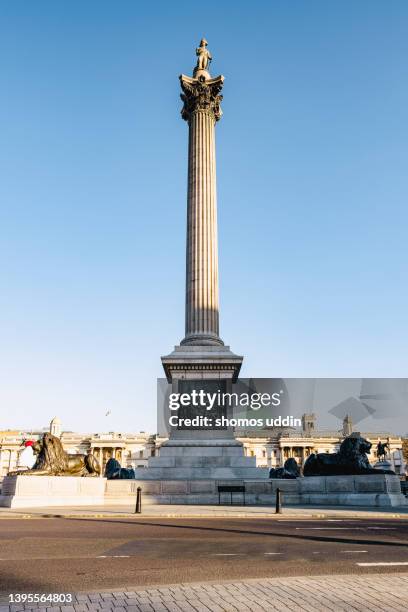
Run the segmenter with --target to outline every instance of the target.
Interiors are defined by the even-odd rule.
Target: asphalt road
[[[1,594],[18,592],[45,593],[88,591],[196,581],[237,580],[249,578],[408,571],[408,520],[386,519],[226,519],[140,519],[0,519],[0,590]]]

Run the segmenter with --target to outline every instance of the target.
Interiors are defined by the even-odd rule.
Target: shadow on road
[[[203,526],[198,526],[181,524],[161,523],[140,520],[136,519],[131,521],[119,519],[94,519],[72,518],[65,518],[65,520],[84,521],[88,521],[105,522],[111,524],[124,524],[138,526],[146,526],[198,531],[220,532],[224,533],[265,536],[279,538],[288,538],[298,540],[316,542],[328,542],[378,546],[390,546],[408,548],[408,542],[394,542],[389,540],[385,541],[366,539],[360,538],[324,536],[302,534],[284,533],[269,531],[263,531],[243,529]]]

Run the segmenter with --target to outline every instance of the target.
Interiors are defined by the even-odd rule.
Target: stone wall
[[[408,504],[408,500],[401,494],[400,481],[396,475],[376,475],[340,476],[299,478],[295,480],[282,480],[278,479],[264,480],[169,480],[107,481],[105,500],[106,504],[129,504],[135,499],[137,486],[141,486],[143,503],[174,504],[218,504],[218,485],[245,484],[246,492],[246,503],[253,505],[274,505],[276,500],[276,489],[279,487],[283,493],[283,505],[337,505],[378,507],[383,506],[395,506]],[[242,504],[243,495],[236,492],[233,496],[233,502]],[[229,494],[222,494],[223,503],[228,503],[230,498]]]
[[[247,505],[257,505],[274,506],[276,499],[276,489],[279,487],[283,493],[283,505],[316,505],[327,506],[334,505],[380,507],[408,505],[408,499],[401,494],[400,481],[396,475],[381,475],[353,476],[312,477],[291,480],[268,479],[246,480],[216,480],[212,479],[192,480],[107,480],[103,478],[91,478],[44,476],[14,476],[5,478],[0,502],[0,506],[17,508],[44,507],[97,506],[106,505],[117,506],[132,505],[136,500],[136,492],[139,485],[142,489],[142,504],[209,504],[213,505],[218,504],[218,485],[244,485],[246,489],[245,500]],[[233,493],[233,504],[242,505],[244,496],[240,493]],[[229,504],[231,496],[227,493],[222,493],[222,503]]]

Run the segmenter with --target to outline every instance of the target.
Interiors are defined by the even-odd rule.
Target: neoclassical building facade
[[[24,441],[28,439],[38,439],[46,430],[61,438],[65,451],[75,454],[85,454],[92,452],[104,468],[110,456],[116,458],[123,467],[145,467],[150,456],[160,455],[160,446],[167,439],[144,432],[132,433],[119,433],[115,432],[88,434],[63,431],[61,420],[55,417],[48,428],[36,431],[0,430],[0,482],[8,472],[16,469],[19,462],[19,456],[24,448]],[[240,431],[236,437],[243,443],[245,455],[256,457],[257,467],[281,467],[287,458],[294,457],[301,467],[310,453],[330,453],[337,452],[344,437],[353,431],[353,425],[347,416],[343,423],[343,429],[338,431],[319,430],[316,426],[316,417],[312,414],[302,416],[302,428],[298,430],[287,428],[261,432]],[[369,460],[374,465],[377,459],[375,452],[378,441],[387,442],[389,446],[389,460],[396,473],[402,476],[407,474],[408,466],[402,450],[404,439],[388,432],[362,432],[361,435],[373,443]]]

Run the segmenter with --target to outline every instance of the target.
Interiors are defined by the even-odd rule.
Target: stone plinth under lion
[[[48,476],[34,477],[24,475],[20,476],[5,476],[2,485],[2,493],[0,497],[0,506],[12,508],[51,507],[97,506],[105,504],[105,496],[106,478],[85,478],[57,476]]]

